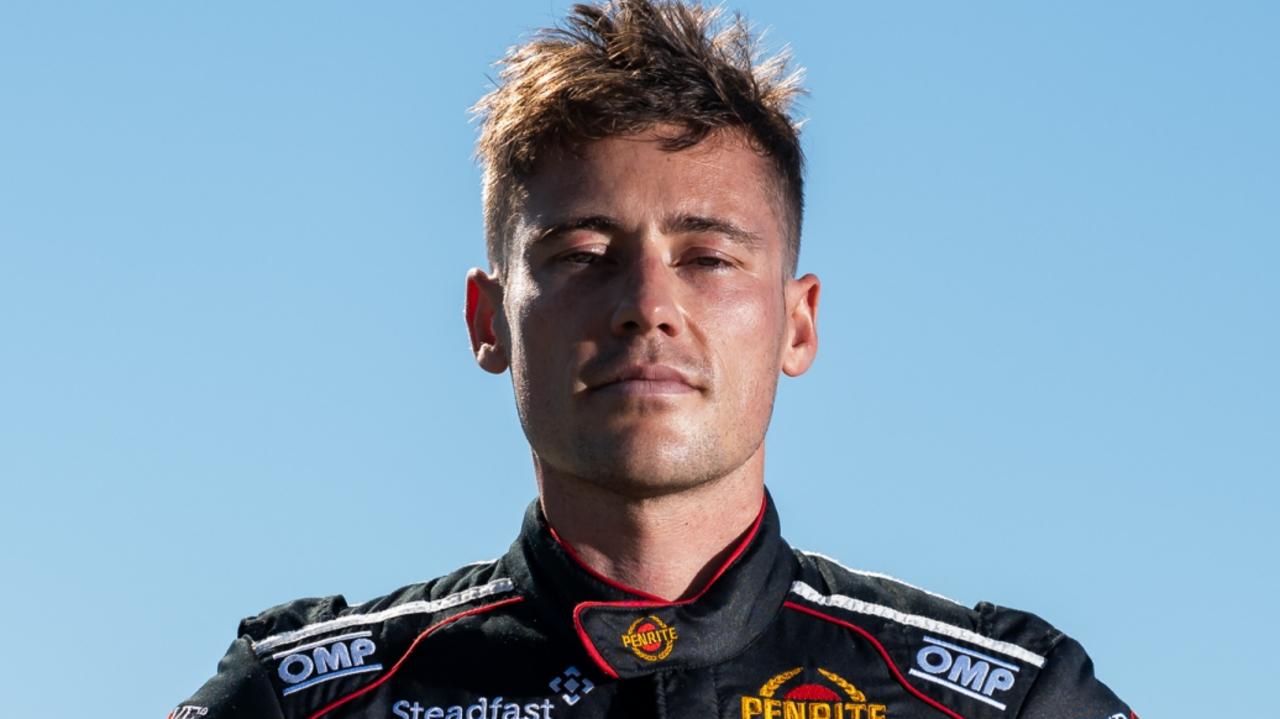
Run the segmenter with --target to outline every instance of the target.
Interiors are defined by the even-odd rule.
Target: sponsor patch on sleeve
[[[283,683],[282,696],[288,696],[320,684],[347,676],[382,671],[383,665],[373,659],[378,648],[371,637],[372,631],[359,631],[310,642],[272,654],[271,659],[277,661],[276,674]]]
[[[1017,683],[1022,668],[1011,661],[996,658],[973,649],[926,635],[914,656],[913,665],[907,672],[912,676],[943,687],[1003,711],[1008,707],[1004,697]]]

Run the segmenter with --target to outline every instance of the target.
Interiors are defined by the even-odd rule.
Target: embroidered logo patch
[[[469,704],[441,705],[424,705],[420,702],[401,699],[391,704],[391,713],[400,719],[552,719],[555,708],[550,698],[525,702],[508,702],[502,696],[490,697],[482,697]]]
[[[574,666],[569,666],[561,675],[554,678],[549,684],[550,688],[559,695],[568,706],[573,706],[584,696],[594,690],[594,685],[590,679],[583,677],[578,669]]]
[[[635,620],[621,637],[622,644],[643,660],[653,662],[665,659],[670,655],[678,638],[677,628],[668,625],[655,615],[648,615]]]
[[[287,685],[281,694],[287,696],[315,685],[350,675],[379,671],[384,667],[379,663],[365,663],[367,659],[377,650],[369,631],[362,631],[329,638],[298,646],[272,655],[272,659],[280,660],[277,670],[278,677]]]
[[[741,719],[779,719],[783,717],[801,719],[887,719],[887,705],[869,702],[863,692],[850,682],[834,672],[820,668],[816,669],[817,677],[808,677],[803,667],[797,667],[775,675],[763,684],[754,696],[741,696]]]
[[[911,675],[940,685],[1001,710],[1006,710],[1006,704],[998,699],[996,692],[1005,692],[1014,686],[1020,668],[1016,665],[933,637],[924,636],[925,644],[916,654],[914,667],[908,670]]]

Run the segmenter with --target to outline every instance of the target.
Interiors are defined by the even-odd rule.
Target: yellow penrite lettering
[[[818,667],[816,673],[822,678],[817,681],[804,681],[804,667],[797,667],[775,675],[762,685],[755,696],[740,696],[740,719],[887,719],[887,705],[867,702],[866,695],[850,682],[834,672]]]
[[[647,661],[659,661],[669,656],[679,635],[676,627],[667,625],[656,615],[648,615],[635,620],[620,638],[623,646],[629,649],[639,657]]]
[[[677,633],[675,628],[669,627],[661,630],[648,631],[625,635],[622,637],[624,646],[633,647],[641,647],[671,641],[677,638]]]
[[[743,696],[740,705],[740,719],[887,719],[887,705],[843,702],[804,701]]]

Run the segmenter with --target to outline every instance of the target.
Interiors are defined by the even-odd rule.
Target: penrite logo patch
[[[663,660],[671,654],[678,636],[676,627],[668,625],[655,615],[648,615],[635,620],[621,637],[622,644],[643,660],[653,662]]]
[[[776,675],[761,686],[756,696],[741,696],[741,719],[887,719],[887,705],[868,702],[864,694],[851,683],[834,672],[819,667],[816,671],[819,676],[805,682],[803,667],[797,667]]]
[[[334,637],[302,645],[273,654],[272,659],[281,659],[277,672],[278,676],[288,686],[281,692],[284,697],[315,685],[349,675],[379,671],[384,667],[379,663],[364,663],[376,650],[376,644],[369,638],[373,632],[361,631]]]
[[[996,691],[1005,692],[1014,686],[1016,673],[1020,670],[1018,666],[936,638],[924,636],[925,645],[916,654],[914,667],[909,670],[909,674],[940,685],[1002,710],[1006,710],[1006,704],[995,697]]]

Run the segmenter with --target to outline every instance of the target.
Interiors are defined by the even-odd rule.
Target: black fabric
[[[175,719],[311,718],[496,719],[707,717],[750,719],[903,719],[919,717],[1000,717],[1006,719],[1129,719],[1132,711],[1093,676],[1092,665],[1081,646],[1033,615],[984,603],[970,609],[889,578],[852,571],[828,559],[795,551],[783,541],[774,504],[767,496],[759,519],[712,583],[690,601],[670,603],[635,593],[591,573],[555,538],[534,501],[512,549],[498,561],[464,567],[450,574],[353,607],[340,597],[292,601],[244,621],[240,633],[210,681],[169,715]]]
[[[1108,719],[1130,719],[1128,712],[1115,710],[1123,704],[1110,689],[1095,679],[1092,662],[1081,645],[1073,639],[1065,638],[1054,648],[1045,670],[1032,690],[1020,714],[1020,719],[1056,719],[1062,715],[1063,707],[1071,707],[1074,716]]]

